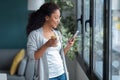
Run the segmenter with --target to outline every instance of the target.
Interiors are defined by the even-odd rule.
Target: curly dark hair
[[[46,3],[41,6],[38,10],[31,13],[29,17],[29,18],[26,30],[27,36],[31,33],[30,32],[39,28],[42,27],[45,21],[45,17],[47,16],[51,16],[51,15],[55,10],[59,9],[59,6],[52,2],[48,2],[50,3]]]

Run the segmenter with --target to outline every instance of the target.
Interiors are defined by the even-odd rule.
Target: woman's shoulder
[[[36,33],[41,33],[42,31],[42,27],[39,28],[33,31]]]
[[[32,31],[31,34],[41,33],[42,32],[42,28],[38,28],[38,29]]]
[[[41,34],[42,32],[42,28],[38,28],[40,29],[32,30],[34,31],[30,32],[29,36],[37,36]]]

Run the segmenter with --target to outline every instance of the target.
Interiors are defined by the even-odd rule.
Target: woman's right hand
[[[56,47],[57,45],[57,38],[52,38],[48,40],[45,44],[47,47]]]

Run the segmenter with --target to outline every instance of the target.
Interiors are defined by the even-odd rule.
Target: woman
[[[41,6],[40,9],[39,9],[31,14],[27,27],[28,42],[27,43],[27,50],[28,56],[31,61],[34,60],[35,60],[36,63],[34,64],[36,65],[35,68],[34,77],[32,77],[36,80],[69,80],[68,78],[68,74],[65,61],[65,56],[67,52],[73,44],[74,42],[74,40],[69,40],[68,43],[65,48],[62,47],[61,38],[61,34],[57,29],[57,27],[60,21],[60,10],[58,6],[54,3],[49,2],[51,3],[46,3]]]

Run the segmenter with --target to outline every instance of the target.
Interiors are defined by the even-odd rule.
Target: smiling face
[[[60,10],[58,9],[54,11],[51,15],[52,16],[46,16],[45,19],[46,19],[45,23],[47,24],[52,28],[57,28],[58,25],[60,21]]]

